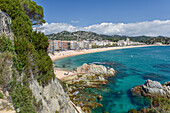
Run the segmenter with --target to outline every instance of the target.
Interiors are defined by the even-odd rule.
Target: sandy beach
[[[54,55],[50,54],[48,55],[51,57],[52,61],[56,61],[55,60],[67,57],[79,55],[93,53],[105,51],[114,50],[121,49],[132,48],[141,47],[152,46],[150,45],[139,45],[137,46],[131,46],[117,47],[113,47],[103,48],[99,48],[84,50],[72,50],[57,52],[55,52]]]
[[[61,80],[62,80],[66,77],[74,76],[76,74],[70,71],[64,70],[65,69],[54,68],[54,72],[57,78]]]
[[[67,57],[79,55],[91,53],[106,51],[112,50],[123,49],[130,48],[143,47],[152,46],[150,45],[140,45],[138,46],[132,46],[116,47],[100,48],[85,50],[72,50],[57,52],[53,54],[55,55],[49,54],[50,58],[51,56],[52,61],[56,61],[55,60]],[[64,69],[54,68],[54,70],[55,74],[58,79],[62,80],[66,77],[70,77],[75,75],[75,73],[65,70]]]

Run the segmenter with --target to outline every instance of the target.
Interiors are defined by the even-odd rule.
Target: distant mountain
[[[155,37],[147,36],[134,36],[132,37],[128,36],[112,35],[96,34],[98,33],[83,31],[78,31],[74,32],[62,31],[62,32],[55,34],[46,35],[49,39],[53,40],[57,39],[55,40],[88,40],[86,39],[93,40],[108,40],[115,41],[122,40],[126,40],[126,38],[130,38],[131,42],[132,41],[142,42],[150,44],[157,42],[161,42],[167,44],[169,44],[170,42],[170,38],[162,36]]]

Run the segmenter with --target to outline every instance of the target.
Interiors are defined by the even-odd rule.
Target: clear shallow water
[[[90,92],[94,92],[103,96],[103,101],[100,103],[102,103],[104,107],[102,108],[97,108],[92,111],[94,113],[102,113],[106,111],[110,113],[121,113],[128,112],[129,109],[134,109],[132,108],[138,109],[142,107],[146,107],[149,105],[149,101],[147,99],[143,98],[138,98],[132,97],[130,92],[128,91],[134,86],[143,84],[147,79],[155,80],[160,82],[163,83],[167,81],[170,81],[170,46],[158,46],[156,47],[152,47],[134,48],[118,50],[109,51],[89,54],[70,57],[62,59],[56,60],[54,63],[55,67],[69,69],[67,70],[72,70],[72,69],[82,65],[84,63],[92,63],[101,64],[105,66],[113,67],[117,72],[116,76],[114,77],[109,78],[109,85],[102,86],[103,90],[91,89],[86,89]]]

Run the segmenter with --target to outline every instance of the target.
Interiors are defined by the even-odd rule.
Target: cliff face
[[[32,97],[35,97],[36,101],[37,109],[36,111],[42,113],[74,113],[76,112],[66,92],[64,92],[63,88],[59,82],[56,78],[53,78],[47,85],[43,86],[40,85],[37,81],[35,73],[34,74],[32,73],[36,71],[31,68],[29,68],[29,73],[25,74],[25,71],[21,72],[21,75],[17,75],[15,76],[20,76],[16,79],[17,83],[18,81],[21,82],[21,87],[25,88],[24,87],[24,78],[25,76],[29,76],[29,80],[28,85],[29,83],[29,88],[31,91]],[[13,72],[12,73],[13,68],[15,70],[15,74],[18,73],[16,69],[12,59],[15,53],[15,50],[14,52],[10,52],[12,54],[10,58],[9,56],[6,58],[2,55],[5,54],[9,52],[9,51],[2,51],[1,50],[3,50],[3,46],[5,47],[6,46],[4,43],[4,45],[0,45],[0,59],[1,63],[0,64],[0,70],[2,70],[0,73],[0,77],[1,79],[3,75],[7,76],[5,85],[9,86],[9,82],[11,81]],[[0,10],[0,37],[6,37],[5,39],[10,39],[12,46],[14,42],[13,36],[14,38],[12,31],[10,27],[11,23],[11,20],[9,16],[5,13]],[[22,112],[20,107],[17,107],[16,103],[13,102],[15,109],[20,112]],[[12,93],[15,92],[15,95],[12,96],[18,95],[19,91],[15,91],[15,89],[14,88]],[[6,90],[8,90],[8,87],[3,86],[3,91],[6,87]],[[31,62],[32,60],[33,62],[33,57],[29,57]],[[12,101],[9,100],[11,99],[8,99],[9,103],[12,103]],[[1,41],[3,41],[3,38],[1,38],[0,42]],[[35,64],[34,63],[35,67],[39,67]],[[20,91],[22,92],[25,90],[23,89]],[[16,90],[18,90],[17,87]],[[22,93],[21,96],[22,98]],[[23,102],[24,103],[25,99]],[[5,66],[5,70],[4,68]]]
[[[10,26],[11,24],[11,19],[8,14],[4,13],[0,10],[0,26],[1,24],[0,29],[0,36],[5,35],[9,37],[11,41],[12,39],[13,41],[13,32],[12,34]]]
[[[36,97],[37,101],[40,101],[41,99],[43,107],[42,108],[40,111],[42,113],[55,113],[57,111],[60,113],[75,113],[75,111],[68,96],[64,91],[61,85],[57,79],[56,79],[53,81],[43,88],[44,87],[40,86],[36,80],[31,81],[30,85],[30,89],[32,90],[34,96]]]

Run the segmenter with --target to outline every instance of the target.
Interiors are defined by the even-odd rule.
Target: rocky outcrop
[[[129,113],[170,113],[169,103],[170,101],[170,81],[165,83],[166,84],[160,85],[162,84],[156,81],[148,80],[145,83],[145,84],[139,86],[135,86],[135,87],[131,89],[132,95],[137,96],[144,96],[151,97],[150,100],[150,106],[149,106],[146,108],[142,108],[138,111],[134,110],[136,109],[129,110]]]
[[[135,86],[135,87],[131,89],[132,94],[135,95],[150,96],[161,96],[170,98],[170,82],[166,82],[166,83],[162,85],[158,82],[157,81],[147,80],[145,83],[145,84],[139,86]]]
[[[0,10],[0,36],[3,36],[4,35],[10,38],[10,40],[13,40],[13,34],[11,29],[10,26],[12,22],[11,19],[8,14],[3,12]]]
[[[106,67],[102,65],[98,65],[94,64],[89,65],[85,63],[86,64],[81,65],[83,66],[78,67],[74,75],[75,75],[77,76],[67,77],[62,80],[64,81],[68,84],[78,84],[82,86],[91,87],[95,87],[100,84],[107,84],[108,82],[106,78],[109,77],[114,76],[116,72],[113,68],[106,68]]]
[[[43,105],[42,109],[39,111],[42,113],[54,113],[58,111],[60,113],[76,113],[75,109],[74,109],[68,96],[67,93],[65,93],[62,87],[57,79],[54,80],[50,82],[47,86],[43,87],[39,85],[37,81],[33,80],[30,85],[30,89],[32,90],[34,96],[36,97],[37,101],[42,101],[42,105]]]
[[[0,88],[0,112],[3,111],[5,113],[5,111],[11,110],[10,111],[12,112],[10,113],[15,113],[15,111],[12,103],[11,98],[8,91],[4,91],[6,92],[2,91],[2,88]]]
[[[90,109],[93,109],[97,107],[102,107],[104,106],[100,103],[97,102],[102,101],[102,98],[104,98],[100,95],[95,94],[97,93],[91,92],[87,92],[83,89],[90,88],[98,88],[101,86],[99,85],[104,85],[108,83],[108,82],[107,78],[115,75],[116,71],[112,68],[106,68],[106,67],[102,65],[98,65],[94,64],[89,65],[85,63],[85,64],[81,65],[83,66],[78,67],[73,76],[68,77],[70,76],[64,78],[65,83],[69,84],[68,87],[69,94],[70,98],[76,105],[81,107],[83,111],[89,113],[91,112]]]
[[[112,68],[109,68],[111,69],[104,67],[106,66],[93,64],[89,65],[85,63],[86,64],[84,64],[81,66],[77,68],[77,73],[91,74],[100,75],[110,76],[114,76],[114,75],[116,71]]]

